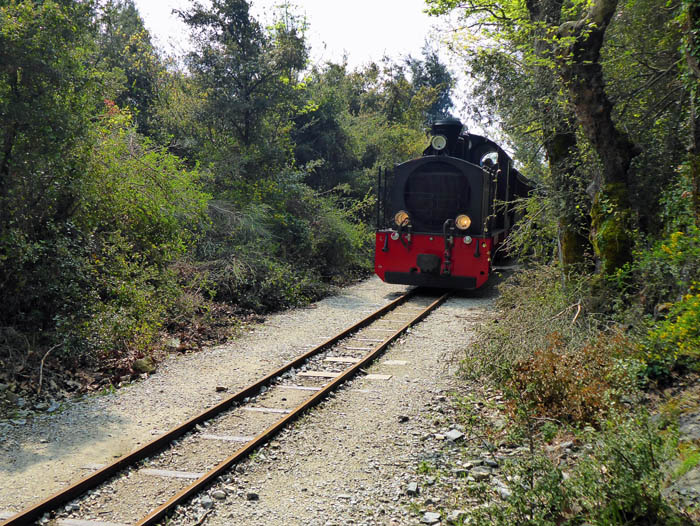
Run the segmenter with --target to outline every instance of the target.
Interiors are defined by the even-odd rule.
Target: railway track
[[[325,398],[334,390],[363,370],[410,327],[424,318],[446,300],[448,293],[439,297],[422,295],[415,288],[362,320],[257,381],[136,450],[105,466],[92,466],[92,473],[52,496],[0,522],[0,526],[14,526],[34,524],[47,515],[56,526],[93,526],[152,525],[162,520],[176,507],[213,484],[216,479],[255,451],[302,414]],[[142,494],[134,489],[148,477],[160,477],[164,482],[155,494],[133,498]],[[111,511],[103,502],[113,502]]]

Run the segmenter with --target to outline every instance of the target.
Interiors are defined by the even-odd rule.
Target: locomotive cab
[[[378,223],[375,244],[375,272],[385,282],[445,288],[474,289],[484,285],[490,272],[493,253],[503,241],[515,220],[512,201],[526,194],[530,186],[512,166],[512,161],[502,149],[486,138],[464,132],[461,122],[456,119],[447,119],[433,124],[431,141],[421,157],[395,166],[393,173],[379,176]]]

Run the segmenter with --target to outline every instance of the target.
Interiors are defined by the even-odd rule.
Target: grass
[[[680,457],[681,461],[680,465],[676,468],[673,474],[673,478],[677,479],[682,477],[694,468],[700,464],[700,450],[695,444],[681,445]]]

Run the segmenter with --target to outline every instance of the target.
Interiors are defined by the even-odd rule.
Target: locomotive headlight
[[[409,224],[410,223],[410,219],[409,215],[406,211],[402,210],[401,210],[395,214],[394,218],[394,222],[395,222],[397,226],[405,226]]]
[[[469,228],[471,224],[471,220],[470,217],[465,214],[462,214],[458,215],[455,221],[455,225],[458,229],[463,230],[465,230]]]
[[[447,145],[447,138],[443,135],[435,135],[431,140],[431,145],[435,150],[440,151],[444,149]]]

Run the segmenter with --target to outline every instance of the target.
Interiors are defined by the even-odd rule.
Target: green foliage
[[[685,232],[679,230],[645,248],[640,248],[636,253],[636,260],[629,270],[635,283],[639,288],[639,295],[648,311],[653,310],[658,304],[670,301],[676,301],[687,292],[694,281],[700,280],[700,229],[694,226],[689,226]]]
[[[467,522],[476,525],[559,525],[596,524],[608,526],[669,524],[674,525],[686,524],[685,520],[672,509],[663,498],[664,474],[660,467],[671,458],[676,445],[673,435],[662,437],[644,415],[628,417],[617,417],[606,421],[599,432],[590,431],[583,437],[591,447],[574,466],[557,465],[539,448],[524,458],[508,463],[504,469],[510,495],[501,500],[494,493],[493,489],[479,485],[471,488],[470,495],[481,504],[470,511]]]
[[[91,5],[49,1],[40,3],[31,2],[5,3],[0,7],[0,149],[0,220],[4,228],[18,227],[25,232],[40,233],[50,221],[63,222],[71,216],[76,198],[76,184],[86,151],[83,145],[91,113],[97,100],[96,83],[97,75],[85,65],[92,51],[91,32]]]
[[[646,324],[643,329],[644,336],[640,344],[641,356],[647,365],[647,374],[661,380],[668,379],[670,372],[678,366],[682,368],[697,360],[699,336],[697,330],[700,307],[697,296],[697,284],[700,279],[700,231],[693,221],[692,202],[688,197],[687,182],[681,177],[679,184],[670,185],[661,197],[661,231],[666,235],[661,238],[640,239],[634,253],[634,262],[620,270],[615,277],[614,286],[627,302],[633,302],[630,317],[646,314]]]
[[[139,132],[145,134],[152,130],[154,106],[158,93],[158,85],[165,73],[163,63],[157,54],[142,20],[132,0],[110,0],[100,5],[98,20],[98,46],[96,62],[100,69],[120,80],[113,94],[104,93],[106,97],[113,99],[120,108],[131,109],[134,113]]]
[[[428,121],[446,113],[453,80],[434,52],[425,48],[423,60],[408,57],[403,64],[386,60],[349,72],[346,64],[326,64],[323,68],[315,67],[305,81],[307,95],[309,99],[304,111],[294,117],[295,129],[291,132],[295,143],[295,156],[298,165],[308,167],[307,183],[314,188],[328,191],[340,185],[348,185],[352,197],[362,199],[375,183],[378,166],[391,167],[396,163],[420,155],[425,143],[424,127]]]
[[[216,0],[209,8],[197,3],[190,11],[178,13],[192,29],[197,49],[188,55],[188,65],[200,90],[205,95],[201,109],[196,118],[207,132],[206,140],[201,143],[200,159],[208,163],[214,163],[216,171],[227,176],[217,178],[226,189],[238,178],[255,179],[261,175],[268,176],[283,165],[288,158],[290,146],[287,140],[287,126],[290,116],[297,106],[303,86],[298,83],[297,73],[305,66],[307,52],[305,44],[303,23],[291,15],[268,31],[250,15],[250,6],[246,0]]]
[[[204,221],[207,196],[199,189],[198,172],[185,170],[181,161],[161,148],[153,147],[149,140],[138,135],[128,113],[122,113],[112,102],[108,104],[100,126],[95,131],[95,145],[81,190],[82,200],[76,214],[76,221],[82,231],[91,233],[92,245],[86,263],[91,279],[88,286],[94,301],[85,303],[80,312],[86,321],[76,324],[73,320],[61,327],[86,349],[100,349],[101,354],[114,360],[137,357],[148,349],[167,320],[166,314],[180,292],[167,266],[183,255]]]
[[[469,496],[476,499],[480,505],[470,510],[463,523],[478,526],[509,526],[514,524],[532,526],[558,526],[562,524],[562,510],[566,508],[567,500],[563,485],[563,476],[561,470],[545,455],[534,455],[519,462],[505,466],[506,480],[510,480],[509,489],[512,495],[501,503],[488,487],[482,484],[470,488]]]
[[[106,102],[107,111],[95,133],[95,147],[90,160],[86,178],[81,189],[82,200],[78,213],[80,224],[87,230],[119,231],[138,253],[153,263],[163,266],[182,254],[204,220],[204,212],[209,196],[201,191],[198,171],[185,169],[182,161],[162,148],[154,146],[149,139],[139,136],[131,123],[131,115],[120,111],[111,101]]]
[[[3,323],[31,334],[40,330],[44,341],[62,342],[62,352],[73,359],[93,360],[98,350],[103,358],[128,367],[128,360],[146,352],[166,321],[165,312],[180,292],[166,267],[184,252],[202,222],[207,197],[198,187],[198,173],[184,170],[180,161],[163,150],[154,147],[134,130],[128,115],[109,102],[107,112],[85,141],[92,146],[81,172],[72,184],[76,195],[71,221],[47,223],[36,239],[37,232],[23,232],[15,223],[2,231],[0,261],[4,276],[16,276],[16,280],[3,282],[3,290],[14,300],[3,303]]]
[[[263,312],[289,306],[301,305],[316,298],[327,289],[321,281],[341,283],[368,270],[370,238],[367,226],[352,219],[357,213],[357,206],[343,209],[340,201],[330,196],[320,197],[300,181],[304,174],[287,173],[275,181],[266,180],[239,186],[235,194],[229,194],[230,200],[212,202],[209,209],[213,227],[198,241],[198,254],[202,267],[214,284],[217,299],[233,303],[239,307]]]
[[[414,88],[433,90],[437,91],[438,95],[426,112],[426,121],[430,122],[442,118],[449,117],[453,103],[451,97],[451,93],[454,86],[455,80],[449,70],[440,60],[437,51],[426,44],[423,50],[423,61],[409,57],[406,62],[411,71],[411,77]]]
[[[149,351],[167,320],[166,315],[180,292],[171,274],[150,261],[143,255],[118,232],[107,234],[102,240],[99,252],[95,252],[89,270],[92,278],[90,282],[92,301],[86,301],[78,312],[71,312],[68,318],[58,318],[57,333],[68,342],[67,348],[74,353],[81,350],[84,358],[93,359],[98,356],[103,367],[119,369],[127,368],[134,359],[139,358]]]
[[[666,318],[653,324],[643,343],[643,355],[648,365],[650,374],[657,376],[668,373],[677,363],[686,363],[689,359],[696,361],[700,358],[700,285],[696,282],[691,286],[690,291],[681,300],[670,305]]]
[[[673,512],[662,496],[665,476],[661,466],[672,457],[675,447],[675,440],[673,436],[662,437],[645,416],[607,420],[599,436],[589,437],[589,441],[595,444],[593,451],[582,461],[568,485],[581,509],[581,515],[591,518],[595,523],[615,525],[620,524],[683,524],[682,519]]]
[[[551,200],[536,193],[530,197],[522,199],[515,204],[516,213],[520,216],[511,233],[506,240],[504,247],[506,253],[521,258],[522,261],[549,262],[556,260],[558,247],[557,242],[558,232],[556,219],[557,215]]]
[[[53,317],[72,312],[80,305],[82,290],[89,278],[84,266],[88,236],[77,228],[73,218],[79,198],[81,175],[89,150],[87,133],[91,112],[97,99],[95,72],[85,66],[92,51],[91,3],[39,2],[4,3],[0,8],[0,183],[0,284],[5,300],[0,308],[0,327],[51,329]]]

